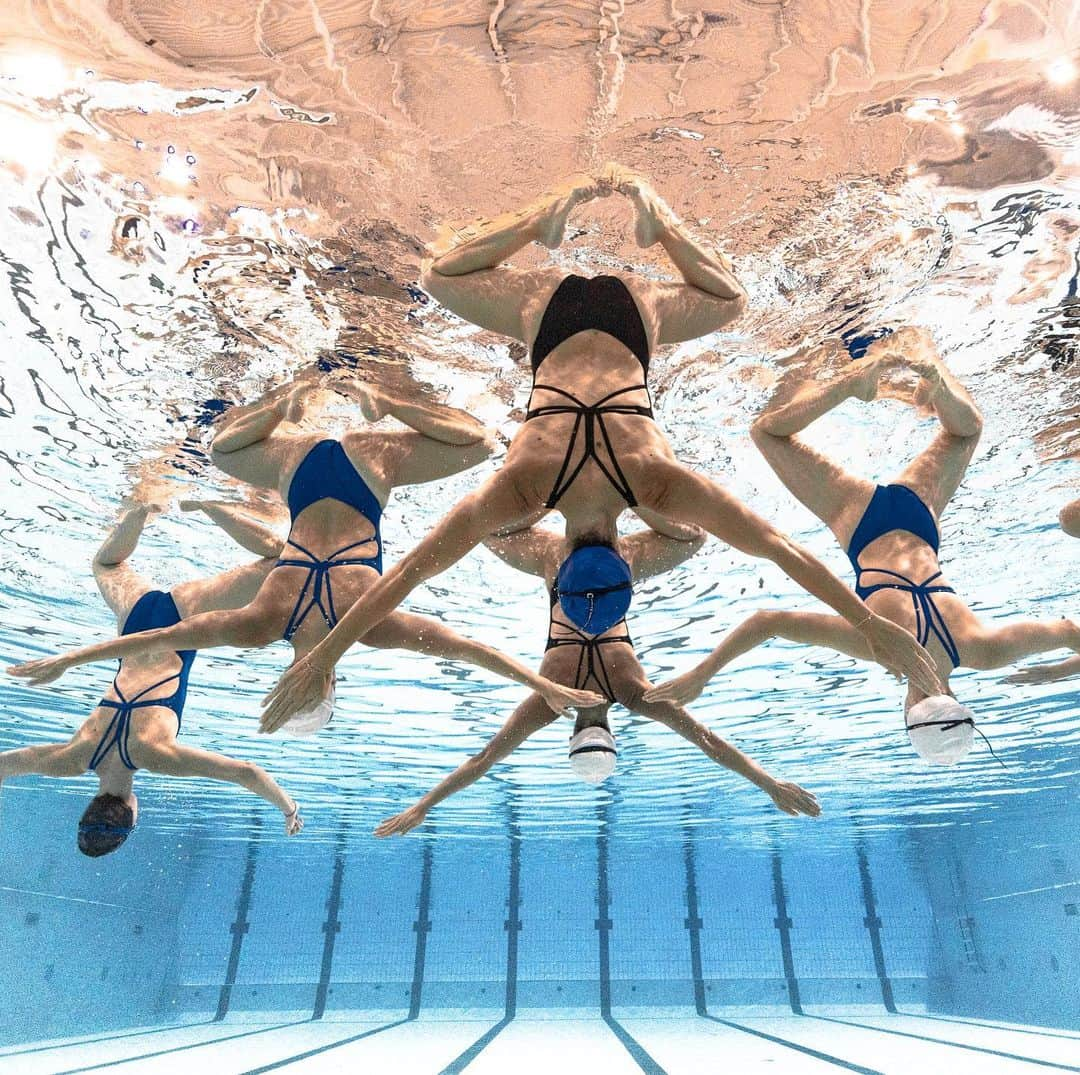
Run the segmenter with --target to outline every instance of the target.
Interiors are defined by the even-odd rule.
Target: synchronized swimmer
[[[699,245],[645,179],[617,165],[581,175],[516,212],[449,235],[424,262],[422,284],[437,301],[469,322],[527,344],[533,379],[527,414],[498,471],[451,510],[418,545],[384,573],[381,518],[393,488],[445,479],[488,460],[496,441],[478,420],[449,406],[403,402],[355,379],[306,376],[225,417],[212,439],[212,461],[228,476],[279,495],[292,520],[285,544],[232,505],[191,501],[259,560],[206,580],[157,591],[126,564],[153,508],[130,506],[94,560],[95,578],[122,631],[115,639],[12,667],[11,674],[45,684],[74,666],[111,657],[122,659],[113,687],[70,742],[0,753],[0,775],[97,773],[101,787],[79,825],[79,848],[93,856],[117,849],[134,827],[137,809],[131,778],[138,767],[176,775],[201,775],[241,784],[281,809],[289,835],[304,827],[296,803],[260,767],[179,745],[177,737],[194,650],[216,646],[259,647],[284,638],[294,649],[294,661],[264,702],[260,731],[312,734],[326,725],[335,711],[335,667],[354,642],[470,662],[532,689],[487,745],[408,809],[378,825],[377,836],[405,833],[422,824],[432,806],[472,783],[556,717],[577,714],[569,750],[571,767],[582,779],[598,782],[613,771],[617,748],[607,714],[614,703],[673,728],[712,759],[763,789],[786,814],[819,815],[817,799],[798,785],[776,779],[684,709],[731,660],[774,637],[827,646],[908,678],[904,720],[913,746],[927,762],[955,763],[972,748],[975,716],[953,696],[948,683],[954,667],[997,668],[1054,648],[1080,649],[1080,627],[1072,620],[984,626],[943,577],[938,561],[939,521],[965,474],[983,428],[980,411],[919,329],[902,329],[880,340],[832,380],[803,383],[790,401],[769,407],[753,424],[752,439],[790,492],[832,530],[856,572],[854,593],[813,556],[710,479],[681,465],[654,419],[647,376],[656,348],[716,333],[742,314],[747,298],[726,257]],[[649,684],[625,622],[635,582],[679,566],[700,548],[708,535],[774,563],[835,614],[761,610],[739,624],[699,666],[660,686]],[[550,606],[547,646],[538,672],[429,618],[396,611],[415,587],[446,570],[481,543],[514,568],[544,579]],[[908,375],[907,402],[933,413],[941,428],[931,444],[891,483],[877,487],[809,449],[796,435],[846,399],[876,399],[882,377]],[[631,200],[639,246],[661,245],[682,279],[660,284],[629,273],[585,278],[551,266],[525,272],[505,261],[532,242],[558,248],[574,208],[615,193]],[[407,430],[352,429],[339,439],[280,428],[306,418],[311,398],[324,387],[348,397],[369,423],[391,415]],[[1080,656],[1010,676],[1014,682],[1035,682],[1080,673]],[[621,538],[616,523],[628,508],[650,528]],[[1080,536],[1079,500],[1061,510],[1062,530]],[[564,516],[564,535],[534,525],[552,510]]]

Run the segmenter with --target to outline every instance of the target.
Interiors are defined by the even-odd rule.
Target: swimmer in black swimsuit
[[[333,381],[333,389],[357,401],[369,422],[391,415],[411,428],[404,430],[350,430],[339,441],[307,432],[283,433],[280,424],[302,420],[307,403],[321,385],[306,378],[258,405],[229,414],[213,440],[213,461],[230,475],[255,486],[278,491],[290,509],[291,523],[285,552],[251,600],[242,607],[189,617],[176,625],[100,643],[62,655],[17,666],[9,671],[37,683],[49,682],[76,665],[107,658],[167,650],[196,650],[215,646],[261,647],[283,638],[301,658],[334,627],[338,619],[379,577],[382,567],[381,513],[394,487],[438,480],[479,463],[493,451],[493,438],[477,420],[454,408],[393,400],[369,386],[350,380]],[[472,663],[538,691],[556,713],[596,700],[592,692],[577,692],[551,682],[493,648],[462,637],[437,619],[397,612],[364,637],[366,644],[381,648],[399,648],[446,659]],[[307,735],[328,723],[333,713],[333,679],[286,730]]]
[[[138,768],[175,776],[199,776],[239,784],[281,810],[288,835],[299,833],[304,825],[295,802],[257,765],[184,745],[178,740],[194,652],[166,652],[121,661],[111,687],[94,711],[68,742],[25,747],[0,753],[0,779],[30,773],[70,777],[92,770],[98,778],[99,790],[84,813],[78,827],[78,849],[94,857],[116,850],[134,829],[138,808],[132,782]],[[94,558],[93,569],[99,590],[116,616],[123,635],[178,623],[186,617],[244,604],[252,598],[274,566],[281,540],[233,505],[187,501],[185,510],[202,510],[245,548],[259,555],[259,560],[207,579],[181,583],[168,592],[158,590],[127,563],[155,507],[137,503],[125,511]]]
[[[708,757],[750,781],[771,797],[777,808],[789,814],[816,816],[821,812],[814,796],[795,784],[774,779],[747,756],[692,717],[683,707],[670,703],[653,704],[643,701],[650,684],[635,654],[623,616],[630,600],[630,584],[677,567],[701,547],[705,535],[688,528],[672,528],[677,537],[668,537],[649,529],[617,539],[613,533],[573,546],[560,535],[536,526],[502,537],[487,540],[488,547],[512,567],[543,578],[553,601],[548,643],[541,671],[550,678],[603,693],[605,704],[579,712],[570,748],[570,764],[582,779],[598,783],[613,770],[616,748],[606,720],[610,705],[618,701],[630,711],[669,726],[704,752]],[[556,717],[534,696],[520,705],[490,742],[407,810],[381,823],[374,832],[378,836],[404,834],[422,824],[430,808],[471,784]]]
[[[947,697],[950,673],[958,666],[992,670],[1044,651],[1062,648],[1080,649],[1080,626],[1069,620],[1020,622],[994,628],[981,622],[943,576],[939,561],[939,521],[966,472],[982,431],[982,418],[971,396],[942,363],[927,332],[907,327],[872,343],[864,358],[851,362],[832,380],[808,379],[788,403],[771,405],[754,423],[753,439],[790,492],[830,528],[852,562],[858,594],[882,615],[914,632],[933,658]],[[878,485],[847,472],[799,440],[796,434],[849,398],[871,401],[878,395],[880,379],[905,370],[909,375],[891,391],[918,407],[929,407],[941,426],[935,438],[889,485]],[[698,667],[650,691],[646,698],[687,704],[699,695],[710,678],[736,657],[774,637],[831,648],[864,660],[871,655],[861,636],[839,617],[807,612],[760,611],[738,627]],[[951,748],[948,758],[935,756],[936,737],[953,731],[971,743],[971,712],[953,701],[951,717],[943,700],[941,721],[921,722],[917,707],[927,701],[930,692],[909,683],[904,709],[917,751],[929,761],[956,761],[963,753]],[[1036,679],[1026,671],[1016,677],[1019,682]]]
[[[725,257],[698,244],[644,179],[614,165],[597,176],[583,176],[520,212],[456,233],[453,243],[424,265],[423,286],[450,310],[484,328],[524,341],[530,348],[534,379],[526,421],[515,436],[500,471],[446,515],[429,535],[367,591],[329,636],[285,674],[268,701],[263,727],[273,729],[326,694],[338,659],[421,583],[444,571],[487,537],[534,522],[552,505],[565,516],[569,540],[614,530],[617,516],[630,506],[650,525],[662,528],[664,519],[698,526],[749,555],[769,558],[851,624],[885,667],[911,676],[929,693],[937,683],[929,658],[910,633],[874,613],[820,562],[712,481],[680,465],[653,418],[647,383],[650,357],[655,347],[718,332],[741,313],[746,298]],[[636,209],[636,237],[641,246],[661,245],[681,275],[679,282],[653,282],[635,275],[582,278],[553,266],[525,272],[502,263],[533,240],[552,247],[560,244],[570,212],[577,206],[615,191],[627,195]]]

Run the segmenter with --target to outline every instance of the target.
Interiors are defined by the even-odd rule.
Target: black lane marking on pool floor
[[[45,1044],[5,1051],[0,1051],[0,1059],[38,1053],[135,1037],[146,1036],[212,1025],[215,1020],[209,1019],[191,1023],[182,1023],[104,1035],[69,1041],[62,1041],[55,1044]]]
[[[863,901],[866,914],[863,921],[869,935],[876,974],[878,978],[884,1006],[889,1013],[896,1014],[896,1008],[891,980],[888,975],[884,954],[881,931],[883,923],[878,913],[872,877],[864,844],[860,837],[856,844],[856,851]]]
[[[939,1014],[907,1012],[901,1010],[896,1013],[906,1018],[921,1019],[945,1023],[953,1023],[1008,1033],[1023,1034],[1078,1042],[1080,1046],[1080,1033],[1069,1033],[1060,1028],[1044,1030],[1031,1025],[1023,1026],[1005,1025]]]
[[[874,1026],[840,1018],[818,1015],[805,1015],[806,1018],[907,1038],[997,1057],[1005,1058],[1024,1063],[1066,1071],[1080,1072],[1080,1067],[1030,1057],[1001,1050],[918,1034],[912,1032]]]
[[[611,1005],[610,958],[610,934],[613,924],[609,916],[610,901],[607,836],[608,826],[608,802],[599,809],[599,829],[597,837],[597,893],[598,915],[595,925],[598,932],[600,975],[600,1013],[602,1018],[642,1071],[649,1075],[668,1075],[665,1071],[648,1052],[612,1015]]]
[[[518,960],[518,945],[521,923],[519,910],[521,901],[520,886],[520,837],[513,808],[508,808],[509,858],[509,869],[507,907],[507,918],[503,921],[507,936],[504,1016],[441,1071],[438,1075],[456,1075],[465,1070],[516,1016]]]
[[[320,972],[312,1015],[313,1020],[321,1020],[325,1012],[330,986],[336,941],[341,929],[340,913],[345,867],[344,855],[346,839],[346,830],[343,823],[338,832],[330,890],[326,902],[327,917],[322,927],[324,934],[324,941]]]
[[[883,1071],[859,1065],[802,1044],[704,1012],[700,1017],[809,1056],[861,1075],[887,1075]]]
[[[253,1069],[246,1070],[242,1075],[261,1075],[266,1072],[274,1071],[304,1060],[333,1050],[414,1021],[411,1017],[407,1016],[398,1020],[369,1029],[335,1041],[285,1058]]]
[[[707,1009],[706,992],[703,978],[700,935],[704,925],[699,910],[694,829],[688,825],[684,838],[684,856],[687,917],[684,924],[689,936],[692,975],[694,979],[695,1008],[698,1016],[736,1030],[863,1075],[885,1075],[878,1070],[857,1065],[804,1045],[710,1014]],[[778,864],[774,859],[773,876],[775,886],[778,876],[781,889],[783,884]]]
[[[426,947],[428,934],[431,929],[430,913],[433,864],[433,851],[431,839],[423,839],[420,885],[417,902],[417,918],[412,927],[416,935],[413,976],[410,992],[410,1007],[407,1015],[396,1020],[305,1051],[248,1071],[242,1075],[261,1075],[353,1043],[416,1020],[420,1012],[426,960]]]
[[[789,995],[789,1003],[793,1014],[803,1015],[799,985],[795,972],[791,939],[792,920],[788,913],[786,889],[783,876],[781,855],[779,849],[773,849],[771,862],[774,900],[777,916],[774,920],[774,926],[778,930],[781,948],[782,962]]]
[[[236,980],[243,941],[250,927],[248,916],[254,882],[259,841],[258,837],[261,826],[261,815],[255,814],[253,818],[254,831],[250,835],[247,850],[245,869],[237,902],[236,919],[230,928],[232,937],[225,978],[222,985],[214,1021],[223,1021],[228,1012],[233,988]]]
[[[269,1026],[263,1026],[256,1029],[190,1043],[136,1055],[55,1072],[53,1075],[77,1075],[77,1073],[94,1071],[158,1057],[210,1046],[230,1041],[306,1024],[310,1021],[305,1019]]]

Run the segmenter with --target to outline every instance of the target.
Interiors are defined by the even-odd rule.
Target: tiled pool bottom
[[[319,1073],[357,1072],[366,1075],[518,1075],[525,1072],[556,1072],[560,1075],[705,1075],[753,1072],[816,1075],[846,1071],[878,1075],[1017,1075],[1038,1070],[1080,1072],[1080,1033],[924,1014],[882,1013],[865,1009],[817,1010],[800,1015],[738,1014],[738,1009],[724,1009],[724,1015],[682,1010],[629,1008],[604,1015],[586,1011],[532,1012],[510,1017],[498,1011],[445,1012],[441,1018],[338,1014],[322,1019],[257,1016],[166,1027],[136,1028],[105,1036],[67,1039],[0,1051],[0,1071],[29,1075],[117,1071],[129,1075],[190,1075],[255,1075],[262,1072]]]

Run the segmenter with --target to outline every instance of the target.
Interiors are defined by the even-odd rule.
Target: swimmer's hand
[[[402,812],[381,822],[374,830],[374,836],[381,838],[408,833],[422,824],[426,817],[427,809],[418,803]]]
[[[322,668],[312,658],[314,654],[310,654],[297,661],[282,675],[277,684],[262,702],[263,711],[260,721],[259,733],[271,734],[279,730],[289,718],[300,712],[310,709],[319,704],[329,693],[333,680],[333,669]]]
[[[797,816],[801,814],[813,817],[820,816],[821,808],[815,796],[798,785],[790,782],[773,780],[763,788],[780,810],[792,816]]]
[[[648,703],[673,703],[679,705],[688,705],[700,696],[708,682],[709,677],[695,670],[686,673],[647,690],[643,696],[643,700]]]
[[[11,666],[7,670],[8,674],[14,677],[25,679],[32,685],[38,686],[46,684],[59,678],[73,666],[66,656],[60,655],[27,662]]]
[[[868,644],[874,659],[898,679],[906,675],[913,684],[928,695],[945,693],[934,665],[928,653],[907,630],[881,616],[873,614],[858,629]]]
[[[1073,675],[1080,674],[1080,657],[1074,657],[1062,661],[1049,663],[1018,670],[1005,678],[1004,682],[1012,684],[1038,684],[1058,681]]]
[[[541,685],[536,689],[546,705],[555,713],[564,716],[573,716],[572,708],[588,708],[606,705],[607,701],[603,696],[594,692],[570,688],[541,677]]]
[[[298,834],[304,829],[304,821],[300,814],[300,809],[298,804],[294,801],[292,810],[288,813],[284,813],[284,820],[286,835],[293,836]]]

